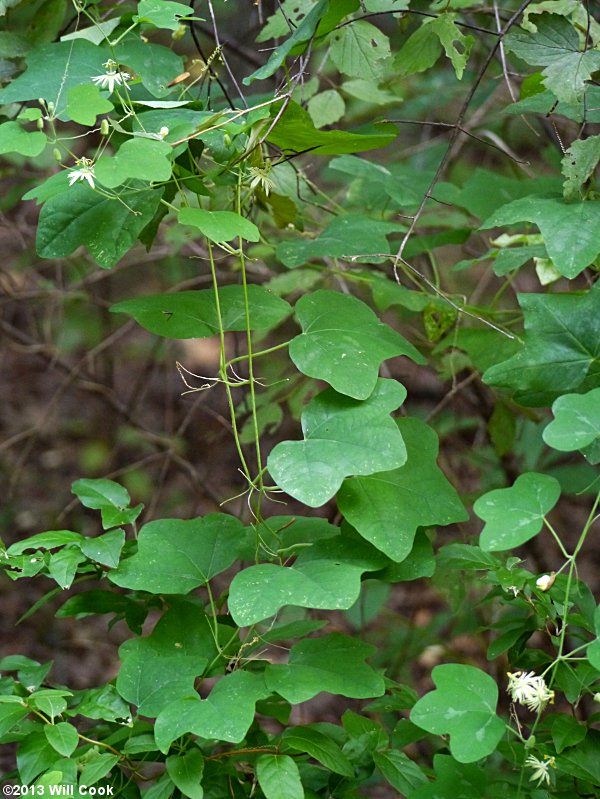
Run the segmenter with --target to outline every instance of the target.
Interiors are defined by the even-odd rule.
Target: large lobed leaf
[[[468,520],[468,515],[458,495],[436,463],[439,446],[436,433],[420,420],[412,418],[401,418],[397,423],[407,448],[407,462],[397,469],[368,476],[352,477],[344,482],[338,494],[338,504],[340,511],[362,536],[396,562],[402,561],[410,554],[418,526],[443,525]]]
[[[519,302],[524,311],[525,323],[524,345],[517,353],[507,360],[488,368],[483,377],[485,383],[512,390],[516,401],[528,406],[541,406],[549,404],[565,392],[576,390],[585,391],[600,385],[600,284],[596,283],[590,291],[583,293],[565,293],[552,295],[538,294],[518,294]]]
[[[267,464],[269,471],[279,486],[292,496],[312,507],[318,507],[335,495],[345,477],[352,475],[367,475],[401,466],[406,461],[406,449],[400,432],[389,414],[403,403],[407,391],[396,381],[380,379],[370,397],[362,402],[327,389],[311,401],[302,414],[303,441],[287,441],[279,443],[270,453]]]
[[[296,315],[304,332],[291,341],[289,349],[290,357],[298,369],[304,374],[328,382],[336,391],[356,399],[365,400],[371,395],[377,382],[381,361],[397,356],[403,355],[422,365],[426,361],[416,348],[401,335],[379,320],[375,313],[365,304],[351,296],[328,290],[318,290],[301,298],[295,306]]]

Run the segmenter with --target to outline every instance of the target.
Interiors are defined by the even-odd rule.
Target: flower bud
[[[178,28],[172,33],[172,39],[173,41],[177,41],[184,37],[184,36],[186,32],[186,26],[181,24],[180,24]]]
[[[230,146],[232,142],[231,136],[227,133],[224,133],[223,138],[223,142],[226,147]]]
[[[163,139],[169,134],[169,128],[165,126],[164,126],[160,128],[159,133],[160,138]]]
[[[103,118],[101,122],[100,131],[102,136],[106,137],[109,133],[109,124],[107,119]]]
[[[542,576],[536,580],[536,585],[538,589],[544,592],[550,589],[554,583],[556,575],[553,571],[549,574],[542,575]]]
[[[43,130],[44,126],[44,121],[42,118],[38,118],[36,121],[36,125],[38,130]]]
[[[59,162],[62,160],[62,156],[60,151],[58,148],[54,148],[53,151],[53,156],[56,161]]]

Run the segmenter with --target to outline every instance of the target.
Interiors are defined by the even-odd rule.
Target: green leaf
[[[582,99],[586,81],[590,79],[593,72],[600,68],[600,52],[594,49],[580,50],[580,37],[575,27],[565,18],[545,13],[536,22],[537,31],[533,33],[520,30],[512,30],[505,38],[505,47],[529,64],[543,66],[544,85],[551,90],[558,100],[567,103],[576,103]]]
[[[114,685],[108,683],[100,687],[85,691],[83,697],[77,707],[78,714],[92,719],[101,719],[112,722],[126,720],[130,715],[130,708],[122,699],[118,694]]]
[[[206,699],[201,699],[196,695],[173,702],[158,715],[155,726],[155,738],[160,751],[166,753],[174,740],[187,732],[209,739],[213,738],[222,741],[238,743],[243,739],[254,720],[256,702],[268,696],[271,692],[266,688],[263,675],[243,670],[237,670],[219,680]]]
[[[183,72],[183,58],[167,47],[149,42],[135,35],[130,38],[126,39],[115,47],[113,56],[120,64],[125,65],[138,75],[141,79],[142,85],[156,98],[164,97],[175,90],[167,85]]]
[[[600,734],[598,730],[593,729],[588,731],[585,739],[581,743],[562,752],[560,758],[560,768],[562,772],[572,776],[579,782],[585,781],[596,787],[600,787],[600,762],[597,755],[600,745]]]
[[[548,475],[533,473],[527,473],[519,476],[511,488],[498,489],[488,492],[479,498],[474,505],[474,512],[486,522],[479,541],[482,550],[486,552],[503,551],[517,547],[536,536],[542,528],[544,516],[552,509],[559,499],[561,491],[559,481]]]
[[[345,104],[343,99],[337,90],[330,89],[317,94],[310,99],[307,105],[308,112],[316,128],[320,128],[329,125],[333,124],[343,117],[345,110]]]
[[[433,668],[432,678],[437,688],[420,699],[411,710],[410,719],[413,723],[431,733],[450,736],[450,752],[459,763],[472,763],[493,753],[505,732],[505,724],[495,713],[498,697],[498,688],[493,678],[479,669],[468,665],[444,664]]]
[[[278,755],[266,754],[259,757],[256,763],[256,777],[266,799],[304,799],[304,792],[297,764],[292,758],[286,755]]]
[[[471,49],[475,41],[475,37],[468,35],[464,35],[458,26],[454,22],[456,15],[449,13],[444,13],[439,15],[436,19],[432,21],[430,26],[438,37],[446,55],[450,60],[454,69],[457,79],[461,81],[470,53]]]
[[[137,706],[139,715],[154,717],[162,710],[177,700],[194,694],[194,680],[202,675],[211,657],[217,654],[210,624],[202,609],[189,602],[179,602],[169,609],[159,621],[151,635],[143,638],[132,638],[121,645],[119,652],[122,665],[117,678],[116,686],[119,693],[125,700]]]
[[[588,647],[586,653],[589,663],[595,668],[600,671],[600,605],[598,605],[594,614],[594,625],[597,637]]]
[[[256,41],[260,43],[273,38],[283,38],[288,35],[291,31],[298,27],[302,20],[315,4],[315,0],[283,0],[276,12],[267,18],[266,23],[262,28],[256,37]]]
[[[92,76],[104,73],[102,63],[107,59],[107,52],[88,41],[80,39],[74,41],[46,44],[33,48],[26,57],[27,68],[25,72],[0,90],[0,104],[23,102],[43,98],[48,102],[54,103],[56,116],[63,120],[69,119],[67,108],[69,90],[81,84],[89,84]]]
[[[235,560],[244,538],[244,527],[235,517],[214,513],[194,520],[164,519],[153,521],[143,526],[138,535],[138,551],[131,557],[121,561],[117,569],[111,571],[108,576],[111,582],[122,587],[158,594],[185,594],[197,587],[205,584],[213,577],[229,567]]]
[[[413,791],[421,785],[428,783],[427,777],[415,762],[402,752],[394,750],[390,750],[383,752],[373,752],[373,762],[390,785],[403,794],[413,796]]]
[[[70,119],[77,123],[90,127],[96,123],[96,119],[98,115],[105,114],[113,110],[113,104],[100,94],[100,90],[98,86],[90,84],[83,84],[72,87],[68,92],[67,97],[67,113]]]
[[[435,779],[427,784],[420,786],[410,795],[410,799],[472,799],[487,796],[486,791],[488,784],[488,775],[480,766],[460,763],[448,755],[436,754],[433,759]]]
[[[600,285],[596,284],[591,290],[583,293],[541,294],[522,294],[517,296],[524,312],[525,322],[524,346],[512,357],[487,369],[483,377],[484,383],[513,390],[515,401],[528,406],[541,406],[549,404],[559,396],[570,390],[587,391],[600,385]]]
[[[123,524],[131,524],[138,518],[143,506],[139,505],[135,508],[129,508],[131,500],[129,493],[123,486],[111,480],[105,479],[81,479],[72,484],[72,491],[85,507],[101,511],[103,527],[105,529]]]
[[[399,77],[406,77],[426,70],[435,64],[442,52],[442,48],[439,39],[431,25],[431,20],[425,20],[420,26],[407,40],[395,56],[393,62],[394,68],[398,71]]]
[[[520,222],[531,222],[536,224],[543,237],[547,252],[560,274],[568,278],[574,278],[593,262],[600,251],[600,227],[596,224],[600,211],[600,201],[579,202],[568,204],[561,198],[543,198],[531,196],[518,199],[500,208],[481,225],[482,229],[514,224]]]
[[[276,445],[269,455],[267,466],[276,483],[286,492],[310,507],[319,507],[336,494],[345,477],[352,475],[367,475],[401,466],[406,460],[406,450],[401,434],[389,414],[403,403],[406,396],[405,388],[395,381],[380,379],[368,400],[360,401],[338,394],[331,389],[322,392],[309,403],[302,414],[303,441],[285,441]]]
[[[259,564],[251,566],[237,573],[230,584],[228,605],[232,617],[238,626],[248,626],[273,616],[285,605],[323,609],[348,609],[356,602],[360,592],[362,574],[367,571],[377,571],[385,565],[385,559],[377,551],[360,541],[338,537],[315,543],[302,550],[292,565]]]
[[[28,132],[17,121],[10,121],[0,124],[0,155],[14,152],[29,157],[36,157],[43,151],[46,145],[47,141],[46,135],[40,131]]]
[[[33,781],[37,776],[48,769],[53,765],[57,758],[55,749],[51,746],[43,732],[32,731],[20,742],[16,757],[18,770],[20,778],[23,784],[27,785]]]
[[[74,547],[70,548],[66,547],[51,556],[48,566],[49,575],[64,589],[69,588],[72,584],[80,564],[85,561],[85,557],[79,549]]]
[[[375,647],[339,633],[333,633],[327,636],[300,641],[291,648],[288,664],[270,664],[265,673],[265,678],[268,688],[276,692],[293,705],[304,702],[323,692],[354,698],[367,698],[384,695],[385,684],[382,676],[366,663],[365,659],[375,654]]]
[[[203,799],[204,793],[201,783],[204,769],[204,757],[199,749],[191,749],[183,755],[172,755],[166,759],[166,764],[167,772],[175,785],[179,789],[183,795],[192,799]]]
[[[399,562],[404,560],[411,552],[417,528],[421,526],[444,525],[467,520],[468,516],[458,495],[436,463],[439,447],[436,432],[416,418],[401,418],[397,423],[407,450],[407,460],[405,464],[394,470],[363,477],[354,477],[345,481],[338,494],[338,506],[342,514],[362,536],[393,560]]]
[[[44,732],[49,743],[58,753],[68,758],[77,747],[79,740],[77,729],[72,724],[65,722],[60,722],[55,725],[44,725]]]
[[[585,738],[587,733],[587,729],[585,725],[578,723],[576,719],[565,714],[563,715],[557,715],[552,722],[551,733],[556,750],[559,754],[566,748],[580,744]]]
[[[125,542],[125,532],[121,529],[115,529],[103,535],[93,538],[85,538],[80,544],[81,550],[86,557],[110,568],[114,568],[118,565],[121,551]]]
[[[457,78],[461,80],[474,40],[473,36],[465,36],[454,22],[456,15],[452,13],[442,13],[434,19],[424,21],[418,29],[409,38],[394,58],[394,65],[399,71],[401,76],[406,76],[427,70],[437,61],[443,49],[453,65]]]
[[[12,556],[19,555],[29,549],[49,549],[74,543],[78,543],[84,539],[81,534],[65,530],[40,533],[11,545],[7,550],[7,555]]]
[[[379,319],[368,306],[352,296],[328,290],[317,290],[301,298],[296,305],[295,312],[304,332],[292,340],[289,347],[289,354],[296,367],[307,376],[326,381],[338,392],[358,400],[365,400],[370,397],[377,383],[380,364],[389,358],[404,355],[417,363],[424,364],[425,360],[410,342]]]
[[[190,7],[178,2],[174,2],[171,0],[141,0],[138,4],[138,13],[133,16],[133,21],[141,23],[150,23],[157,28],[162,28],[177,31],[181,24],[181,20],[194,19],[199,19],[192,16],[193,11]]]
[[[291,100],[274,128],[268,134],[267,141],[285,151],[298,152],[311,151],[318,155],[329,155],[362,152],[387,146],[396,139],[398,134],[395,126],[389,123],[376,123],[368,132],[360,133],[335,130],[323,131],[317,130],[308,112]],[[278,111],[272,111],[272,115],[278,113]]]
[[[557,450],[566,452],[583,449],[596,441],[600,438],[600,389],[595,389],[585,394],[570,394],[561,396],[554,402],[552,409],[555,419],[543,430],[543,440],[551,447]]]
[[[321,19],[328,10],[329,0],[319,0],[305,16],[289,38],[272,52],[266,64],[244,79],[243,84],[248,85],[256,80],[263,80],[273,75],[284,62],[288,54],[297,46],[305,44],[312,38]]]
[[[234,212],[228,211],[210,211],[194,208],[184,208],[179,211],[178,218],[180,224],[193,226],[211,241],[217,242],[228,241],[240,237],[250,241],[259,241],[260,233],[257,227],[249,220]]]
[[[4,736],[29,714],[29,708],[23,705],[23,701],[21,698],[19,703],[0,703],[0,737]]]
[[[92,757],[87,758],[79,776],[79,782],[80,786],[90,786],[96,783],[108,774],[108,773],[119,760],[119,755],[115,755],[107,753],[94,753]],[[86,792],[87,796],[91,792]]]
[[[359,20],[339,28],[333,32],[330,38],[331,45],[330,58],[340,72],[351,77],[378,79],[382,72],[382,66],[379,62],[390,56],[390,45],[388,37],[371,23]]]
[[[121,21],[120,16],[103,21],[96,20],[92,26],[85,28],[81,28],[68,34],[63,35],[59,38],[62,42],[77,39],[85,39],[96,45],[101,45],[104,41],[108,42],[111,33],[120,25]]]
[[[172,151],[171,146],[164,141],[146,138],[135,137],[124,142],[114,156],[102,155],[95,166],[95,176],[100,183],[109,188],[115,188],[130,179],[134,179],[151,182],[163,182],[169,180],[171,176],[172,165],[169,157]]]
[[[345,214],[336,217],[320,231],[319,235],[313,239],[299,238],[280,242],[276,249],[276,256],[285,267],[292,268],[303,265],[312,259],[320,259],[326,256],[338,258],[352,258],[358,262],[381,262],[380,256],[392,253],[386,237],[392,233],[402,231],[405,227],[396,223],[378,220],[358,214]]]
[[[319,762],[329,770],[350,778],[354,777],[354,769],[351,763],[334,740],[323,732],[309,725],[286,728],[281,739],[283,744],[293,750],[305,753]]]
[[[563,193],[566,200],[579,198],[584,183],[593,175],[600,158],[600,135],[574,141],[566,151],[562,161],[562,172],[565,177]]]
[[[110,311],[129,314],[143,327],[150,332],[173,339],[200,338],[216,335],[219,331],[219,322],[213,289],[142,296],[112,305]],[[250,284],[247,288],[251,330],[267,330],[274,327],[291,313],[290,304],[258,285]],[[246,331],[246,312],[243,286],[230,285],[219,288],[219,304],[223,329],[227,331]]]
[[[118,262],[133,245],[139,234],[152,218],[161,200],[161,192],[155,190],[128,192],[121,195],[122,201],[104,196],[82,183],[76,183],[65,192],[52,197],[45,203],[39,218],[36,243],[38,254],[44,258],[63,258],[74,252],[79,246],[84,245],[102,268],[109,268]]]

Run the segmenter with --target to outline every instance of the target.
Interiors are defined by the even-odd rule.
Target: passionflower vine
[[[78,168],[69,172],[69,186],[71,186],[78,181],[87,181],[91,188],[95,188],[94,177],[94,166],[92,160],[84,157],[76,160],[76,165]]]
[[[512,701],[527,706],[531,711],[536,712],[543,710],[549,702],[553,702],[554,698],[554,691],[548,689],[543,677],[537,676],[532,672],[527,672],[518,671],[514,673],[508,673],[509,682],[507,690],[511,696]]]
[[[120,86],[126,86],[126,82],[132,78],[129,73],[118,70],[118,63],[112,59],[108,59],[103,65],[106,71],[104,75],[92,76],[91,81],[101,89],[108,89],[109,93],[114,92],[115,85]]]

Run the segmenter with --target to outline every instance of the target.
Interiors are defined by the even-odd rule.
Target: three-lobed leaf
[[[589,390],[600,385],[600,284],[595,284],[589,292],[552,294],[519,294],[518,299],[524,313],[525,323],[524,344],[518,352],[510,358],[488,368],[483,377],[484,383],[513,390],[516,401],[529,406],[542,406],[550,403],[569,390]]]
[[[303,441],[284,441],[276,445],[268,457],[267,465],[270,473],[280,487],[292,496],[312,507],[319,507],[336,494],[345,477],[352,475],[367,475],[401,466],[406,460],[406,449],[400,432],[389,414],[403,403],[407,391],[396,381],[380,379],[368,399],[361,401],[338,393],[332,389],[325,390],[311,401],[302,414]]]
[[[561,491],[559,482],[553,477],[549,475],[533,473],[525,473],[518,477],[513,486],[488,492],[479,498],[474,505],[474,512],[486,523],[479,539],[481,549],[487,552],[503,551],[517,547],[536,536],[542,528],[545,515],[552,509],[559,499]]]
[[[459,763],[472,763],[494,752],[505,731],[505,724],[496,714],[498,688],[493,678],[479,669],[468,665],[446,664],[434,667],[431,675],[437,689],[422,697],[411,710],[410,719],[413,723],[431,733],[450,736],[450,752]]]
[[[121,561],[117,569],[112,570],[107,577],[117,586],[159,594],[186,594],[200,585],[204,585],[213,577],[228,568],[236,559],[245,537],[245,529],[239,520],[230,515],[213,513],[193,520],[163,519],[152,521],[141,528],[138,538],[138,551],[130,557]]]
[[[321,289],[304,296],[295,305],[296,316],[304,332],[292,340],[289,347],[289,354],[296,367],[307,376],[327,381],[337,392],[359,400],[365,400],[370,397],[377,383],[380,364],[390,358],[403,355],[422,365],[425,361],[417,349],[401,335],[379,320],[375,313],[364,303],[354,297],[329,290]]]
[[[412,418],[401,418],[397,423],[407,450],[407,460],[405,464],[393,470],[365,476],[352,477],[344,482],[338,494],[338,505],[341,512],[363,537],[393,560],[399,562],[405,559],[411,551],[418,526],[443,525],[466,520],[468,516],[456,492],[436,463],[439,447],[436,433],[420,420]]]

